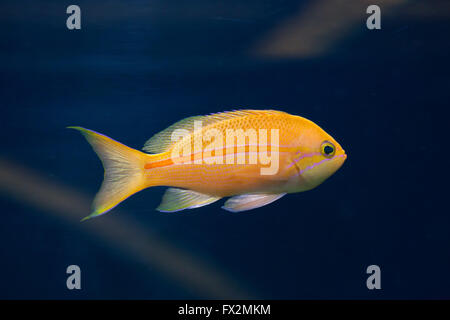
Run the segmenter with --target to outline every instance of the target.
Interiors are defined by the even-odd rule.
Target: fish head
[[[305,133],[301,135],[299,151],[297,153],[296,164],[300,180],[301,188],[304,190],[308,190],[314,188],[319,185],[336,172],[343,164],[347,157],[346,153],[339,143],[330,135],[321,128],[315,124],[311,123],[311,127],[308,128]]]

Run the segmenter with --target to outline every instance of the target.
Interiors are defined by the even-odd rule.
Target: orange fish
[[[243,110],[187,118],[176,123],[148,140],[143,148],[146,153],[130,148],[99,133],[79,127],[69,127],[80,131],[91,145],[101,160],[105,170],[103,183],[93,203],[93,212],[83,220],[106,213],[128,197],[143,189],[154,186],[169,186],[157,210],[165,212],[172,212],[204,206],[212,203],[224,197],[232,197],[225,202],[223,209],[234,212],[245,211],[263,206],[275,201],[288,193],[300,192],[312,189],[320,184],[340,168],[346,159],[345,151],[332,137],[312,121],[280,111],[270,110]]]

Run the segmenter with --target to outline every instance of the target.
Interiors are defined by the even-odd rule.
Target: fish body
[[[103,214],[131,195],[143,189],[154,186],[170,186],[157,210],[170,212],[200,207],[214,202],[224,197],[232,197],[225,204],[224,208],[233,212],[249,210],[271,203],[286,194],[309,190],[320,184],[340,168],[346,158],[345,152],[335,140],[315,123],[302,117],[275,110],[242,110],[188,118],[176,123],[148,140],[143,149],[146,153],[127,147],[105,136],[90,130],[78,127],[71,127],[82,132],[102,160],[105,170],[105,178],[101,188],[94,201],[94,212],[87,218]]]

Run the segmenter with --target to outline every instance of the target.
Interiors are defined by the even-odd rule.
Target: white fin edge
[[[165,193],[162,199],[161,203],[156,210],[163,212],[175,212],[187,209],[192,209],[197,208],[208,205],[222,198],[196,192],[191,190],[175,188],[168,188]]]
[[[283,197],[286,193],[280,194],[245,194],[232,197],[226,201],[222,208],[228,211],[233,212],[240,212],[250,210],[264,206],[269,204]]]

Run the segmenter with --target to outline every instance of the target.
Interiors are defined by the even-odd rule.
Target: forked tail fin
[[[104,179],[101,187],[95,198],[93,205],[93,212],[88,216],[82,219],[82,221],[97,216],[107,213],[125,199],[144,188],[144,165],[146,154],[134,149],[128,147],[108,137],[91,130],[80,127],[67,127],[80,131],[91,145],[103,163],[104,171]]]

